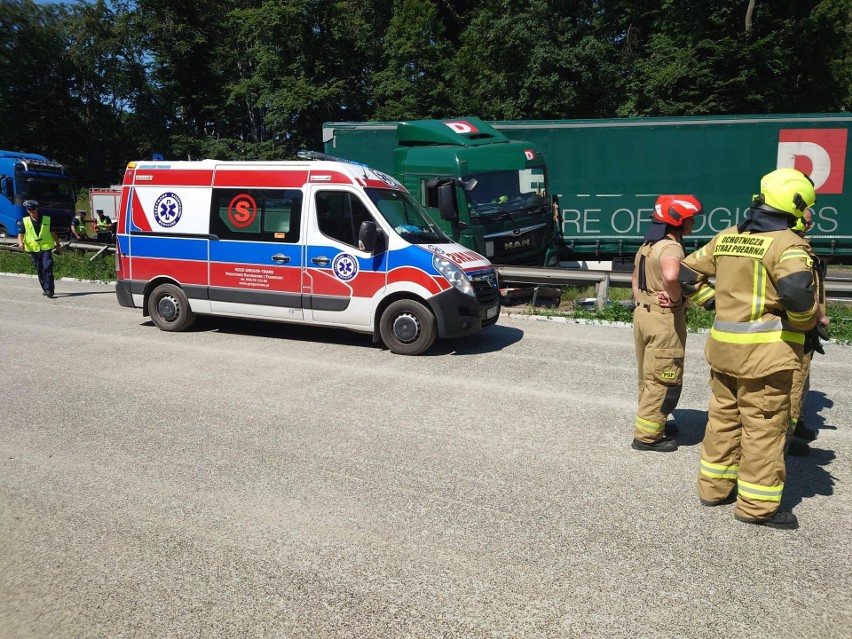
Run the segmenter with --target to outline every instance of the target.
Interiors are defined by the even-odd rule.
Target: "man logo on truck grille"
[[[357,259],[350,255],[345,253],[339,253],[334,259],[332,263],[332,269],[334,273],[340,280],[347,281],[351,280],[358,274],[358,264]]]
[[[173,227],[180,219],[182,212],[182,204],[179,198],[176,194],[169,192],[165,192],[156,201],[154,207],[154,216],[157,223],[161,226],[167,228]]]

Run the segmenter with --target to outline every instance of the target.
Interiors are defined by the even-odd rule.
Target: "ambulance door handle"
[[[277,263],[280,264],[288,263],[290,261],[290,257],[280,253],[278,253],[272,256],[272,260]]]
[[[319,265],[324,266],[329,264],[331,260],[328,258],[324,256],[318,256],[320,257],[311,258],[312,263]]]

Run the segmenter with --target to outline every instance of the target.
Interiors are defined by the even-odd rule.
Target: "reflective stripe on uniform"
[[[715,289],[708,286],[693,294],[687,296],[689,300],[697,304],[702,305],[708,300],[715,295]]]
[[[711,478],[736,479],[738,474],[739,465],[737,464],[727,466],[709,462],[701,458],[700,465],[700,473]]]
[[[779,320],[740,322],[736,322],[719,320],[715,320],[713,328],[726,332],[733,333],[760,333],[765,332],[780,331],[784,329],[783,321]]]
[[[778,485],[768,486],[746,482],[740,479],[738,482],[738,493],[743,496],[757,500],[780,502],[782,496],[784,485],[783,483]]]
[[[787,314],[788,318],[796,322],[803,323],[809,322],[814,316],[816,312],[815,308],[813,311],[795,312],[787,310]]]
[[[711,332],[711,337],[721,342],[743,344],[769,343],[779,341],[785,341],[793,343],[804,344],[804,334],[797,331],[787,329],[781,320],[738,322],[715,320]]]
[[[764,265],[761,261],[757,260],[754,263],[753,290],[752,308],[750,320],[755,321],[764,315],[764,305],[766,293],[766,273]]]
[[[805,251],[799,248],[792,248],[783,252],[779,262],[783,262],[789,259],[801,258],[807,261],[811,261],[811,256]]]
[[[805,338],[804,334],[798,332],[785,330],[781,331],[777,331],[753,333],[734,333],[722,331],[712,327],[710,334],[712,338],[720,342],[739,344],[752,344],[769,343],[783,341],[800,344],[804,344]]]
[[[658,434],[664,430],[664,423],[655,423],[637,416],[635,419],[635,427],[651,434]]]

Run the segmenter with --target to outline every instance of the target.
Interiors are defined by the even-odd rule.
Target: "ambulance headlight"
[[[451,261],[435,253],[432,260],[434,268],[439,272],[457,289],[461,292],[475,297],[475,293],[471,281],[461,268]]]

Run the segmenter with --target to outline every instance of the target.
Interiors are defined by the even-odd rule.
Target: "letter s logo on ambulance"
[[[535,160],[535,152],[534,150],[526,149],[528,150],[524,150],[524,152],[525,156],[528,161],[532,161]]]
[[[182,204],[180,199],[175,193],[167,192],[159,196],[154,205],[154,217],[156,222],[161,226],[167,228],[173,227],[179,220],[182,214]]]
[[[228,207],[228,218],[232,226],[236,228],[243,229],[247,228],[253,224],[256,218],[257,212],[257,205],[255,200],[248,194],[240,194],[233,198]]]
[[[845,161],[847,145],[847,129],[782,129],[779,133],[777,168],[795,168],[810,176],[813,181],[817,194],[839,194],[843,192]]]
[[[447,121],[443,123],[454,131],[454,132],[463,134],[472,133],[477,133],[478,129],[469,123],[465,121]]]

